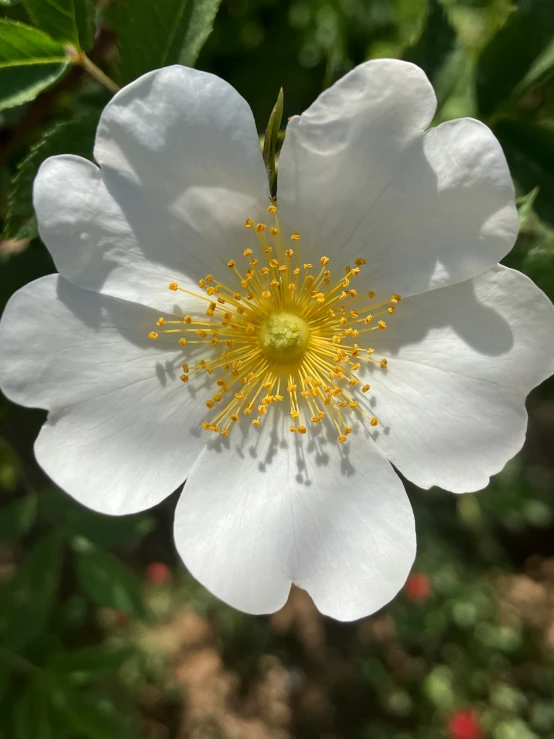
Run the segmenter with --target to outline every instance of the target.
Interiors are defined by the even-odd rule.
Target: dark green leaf
[[[124,739],[127,735],[121,718],[105,708],[102,701],[91,696],[82,693],[58,680],[53,679],[50,692],[52,705],[62,718],[64,725],[71,729],[77,736],[88,739]]]
[[[13,541],[27,532],[32,525],[36,517],[37,505],[36,497],[32,495],[28,495],[27,497],[0,508],[0,543],[4,543]]]
[[[0,0],[0,6],[5,6],[10,7],[19,3],[22,0]]]
[[[420,66],[426,73],[432,83],[436,85],[436,80],[448,59],[456,47],[456,34],[449,21],[444,8],[438,0],[429,0],[427,14],[423,30],[417,42],[405,52],[404,59]]]
[[[59,582],[61,562],[61,541],[57,535],[50,535],[39,542],[30,553],[9,584],[9,595],[1,616],[0,627],[1,641],[12,649],[19,649],[41,633],[46,625],[50,616]]]
[[[18,166],[18,172],[12,184],[12,189],[10,195],[10,206],[6,221],[5,232],[5,238],[15,238],[19,236],[20,230],[26,226],[32,236],[34,212],[32,202],[32,189],[35,176],[42,162],[50,156],[65,153],[77,154],[91,159],[95,134],[99,116],[99,112],[94,111],[77,119],[56,125],[45,132],[40,140]]]
[[[140,590],[140,582],[130,570],[111,554],[95,548],[91,546],[88,552],[77,552],[77,571],[82,588],[98,605],[138,615],[145,615],[145,609]]]
[[[497,123],[494,130],[502,145],[508,160],[512,174],[523,191],[529,191],[538,186],[540,190],[534,205],[536,211],[540,217],[554,225],[554,125],[540,124],[527,124],[512,120],[502,120]]]
[[[159,0],[154,4],[149,0],[130,0],[119,29],[121,60],[121,80],[125,84],[151,70],[179,62],[192,66],[211,31],[220,0]]]
[[[490,115],[509,99],[515,89],[551,41],[554,34],[554,15],[552,0],[520,0],[517,6],[517,10],[481,54],[477,68],[477,99],[480,112],[486,116]]]
[[[32,100],[41,92],[57,81],[63,74],[69,65],[63,46],[38,30],[18,22],[0,19],[0,110],[21,105]]]
[[[74,674],[86,674],[94,679],[98,679],[118,673],[122,664],[132,651],[127,647],[114,648],[105,646],[97,647],[90,647],[57,653],[50,661],[48,666],[52,671],[62,673],[69,677]]]
[[[35,25],[53,38],[59,41],[72,44],[78,48],[86,50],[92,46],[94,38],[94,9],[90,0],[23,0],[30,18]]]
[[[48,490],[40,494],[39,503],[42,510],[55,519],[71,534],[84,537],[98,545],[106,548],[123,546],[151,532],[155,525],[154,519],[147,515],[136,515],[117,517],[107,516],[89,510],[77,503],[65,494],[56,490]]]
[[[13,717],[14,739],[53,739],[49,711],[47,691],[38,676],[33,678],[24,693],[15,704],[13,710]]]

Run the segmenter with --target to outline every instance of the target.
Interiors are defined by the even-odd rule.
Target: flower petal
[[[179,381],[179,354],[163,341],[153,342],[145,337],[159,314],[140,306],[79,289],[55,274],[27,285],[12,296],[5,310],[0,327],[2,358],[0,365],[0,387],[11,400],[26,406],[47,408],[50,412],[36,443],[35,450],[39,463],[56,484],[89,508],[114,515],[136,512],[154,505],[171,493],[182,483],[206,440],[196,429],[206,411],[203,402],[194,399],[194,388]]]
[[[390,358],[386,372],[377,371],[371,380],[374,411],[381,423],[374,435],[378,448],[405,476],[424,489],[436,485],[457,493],[475,491],[487,485],[490,475],[497,473],[519,451],[525,438],[526,422],[525,398],[528,392],[554,372],[554,307],[545,295],[524,275],[500,265],[474,280],[411,298],[401,303],[387,330],[380,333],[375,343],[376,352]]]
[[[502,149],[489,128],[470,118],[446,123],[423,134],[434,113],[435,98],[423,71],[410,64],[394,60],[377,60],[360,65],[330,88],[301,116],[290,120],[280,162],[278,197],[282,219],[290,230],[301,232],[305,259],[315,261],[323,254],[348,265],[358,256],[367,259],[372,283],[367,287],[382,297],[395,293],[407,296],[474,277],[497,263],[514,246],[518,223],[513,186]]]
[[[195,282],[207,273],[224,272],[227,261],[243,252],[247,238],[244,227],[246,217],[261,220],[269,201],[267,180],[252,112],[244,99],[226,82],[210,74],[177,65],[149,73],[119,92],[105,108],[99,126],[94,154],[102,169],[76,156],[51,157],[42,166],[35,182],[34,199],[41,237],[47,245],[61,274],[78,286],[169,311],[176,295],[168,293],[167,286],[170,281]]]
[[[229,442],[208,445],[189,476],[176,511],[175,535],[177,547],[190,572],[218,597],[238,609],[254,614],[273,612],[285,604],[292,581],[308,591],[321,612],[346,622],[369,614],[384,606],[403,586],[413,561],[416,549],[413,513],[401,482],[387,461],[377,452],[371,441],[351,435],[348,444],[339,446],[335,436],[329,441],[323,434],[302,436],[282,431],[283,417],[278,422],[275,410],[261,432],[249,430],[243,438],[230,436]]]

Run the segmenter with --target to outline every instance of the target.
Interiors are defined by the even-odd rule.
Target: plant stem
[[[119,91],[120,87],[110,78],[95,64],[83,53],[79,55],[78,62],[88,73],[106,87],[110,92],[115,93]]]

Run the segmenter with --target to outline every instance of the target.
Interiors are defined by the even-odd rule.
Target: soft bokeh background
[[[287,739],[291,737],[331,739],[533,739],[554,737],[554,388],[552,379],[530,396],[528,440],[522,453],[482,493],[457,497],[439,490],[421,491],[407,485],[416,513],[420,549],[412,577],[393,603],[374,616],[353,624],[341,624],[319,617],[305,593],[295,590],[283,611],[268,618],[247,617],[223,605],[196,584],[178,563],[170,539],[175,496],[148,514],[113,520],[86,511],[54,487],[33,462],[32,443],[46,414],[0,401],[0,731],[1,739]],[[371,57],[393,56],[418,62],[429,74],[440,98],[436,122],[469,114],[493,127],[506,152],[520,197],[521,235],[506,263],[528,274],[553,298],[554,290],[554,1],[544,0],[223,0],[211,35],[195,64],[227,79],[250,101],[262,133],[281,85],[285,92],[285,117],[302,111],[322,90],[358,62]],[[44,67],[7,67],[0,27],[0,235],[0,301],[21,285],[54,269],[36,233],[30,197],[32,179],[41,161],[52,153],[74,152],[90,156],[96,120],[110,94],[80,69],[52,69],[52,80],[44,82]],[[184,6],[179,0],[98,0],[92,59],[118,81],[129,80],[155,63],[159,28],[146,17],[153,7]],[[0,17],[37,22],[36,0],[0,0]],[[218,0],[188,0],[187,11],[199,11]],[[133,56],[131,40],[142,21],[141,51]]]

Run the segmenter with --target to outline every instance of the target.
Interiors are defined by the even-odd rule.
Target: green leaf
[[[416,43],[406,50],[403,58],[419,66],[425,71],[431,81],[435,86],[438,77],[450,56],[456,47],[456,34],[448,19],[444,8],[438,0],[429,0],[427,15],[422,33]]]
[[[69,64],[63,45],[36,29],[18,22],[0,19],[0,110],[21,105],[32,100],[41,92],[56,82],[66,70]]]
[[[100,112],[94,111],[72,121],[57,124],[45,132],[42,137],[18,166],[18,172],[13,181],[9,200],[10,204],[5,227],[5,238],[23,238],[21,229],[28,228],[28,239],[34,235],[36,226],[32,201],[32,190],[35,177],[42,162],[51,156],[65,153],[76,154],[91,159],[97,125]]]
[[[37,503],[35,495],[29,495],[22,499],[5,506],[0,509],[0,543],[7,543],[13,541],[27,532],[35,521],[37,509]]]
[[[24,0],[24,4],[30,18],[37,27],[58,41],[72,44],[79,48],[86,50],[92,46],[94,39],[94,9],[90,0]]]
[[[75,675],[87,675],[95,679],[101,679],[118,673],[124,660],[132,653],[131,647],[123,647],[115,648],[107,646],[95,646],[56,653],[48,664],[49,669],[55,672],[64,674],[69,678]]]
[[[133,573],[114,556],[92,546],[86,551],[77,551],[77,571],[80,583],[85,592],[100,606],[107,607],[141,616],[145,616],[145,609],[140,590],[140,583]]]
[[[510,98],[514,90],[532,67],[537,59],[550,44],[554,33],[554,14],[551,0],[520,0],[516,11],[484,50],[477,65],[476,89],[479,109],[482,115],[489,116]]]
[[[81,738],[92,739],[123,739],[128,735],[120,717],[105,708],[104,701],[82,693],[54,678],[50,687],[51,704],[60,715],[64,725]]]
[[[277,176],[276,169],[276,156],[283,142],[283,137],[280,136],[281,132],[280,130],[283,113],[284,96],[281,88],[275,105],[270,115],[264,139],[263,152],[263,157],[268,175],[270,193],[275,197]]]
[[[534,203],[539,192],[539,188],[536,187],[525,195],[517,199],[516,203],[518,207],[519,229],[520,230],[527,224],[532,212]]]
[[[192,6],[184,40],[181,44],[181,52],[178,60],[182,65],[193,67],[197,60],[202,48],[213,30],[214,21],[221,2],[221,0],[190,0],[190,5]]]
[[[47,691],[38,676],[33,678],[26,690],[13,707],[13,714],[12,718],[14,731],[14,739],[54,739],[51,727]]]
[[[46,34],[30,26],[17,22],[4,19],[0,19],[0,68],[6,68],[24,65],[45,64],[67,61],[63,45],[55,41]]]
[[[150,516],[142,514],[117,517],[108,516],[97,513],[85,508],[73,500],[66,494],[56,490],[48,490],[40,494],[39,503],[41,509],[51,517],[56,519],[70,534],[84,537],[94,543],[106,548],[124,546],[150,533],[155,528],[155,520]]]
[[[221,0],[157,0],[155,4],[148,0],[129,0],[127,11],[119,28],[121,63],[121,80],[125,84],[151,70],[177,63],[193,66],[202,47],[212,30],[215,16]]]
[[[11,7],[19,3],[21,1],[19,0],[0,0],[0,6],[4,6]]]
[[[9,596],[6,600],[0,623],[1,642],[13,649],[20,649],[44,630],[50,616],[59,582],[62,550],[60,538],[53,534],[42,540],[35,546],[8,585]]]
[[[554,225],[554,124],[523,123],[515,120],[505,119],[498,122],[494,130],[501,143],[507,158],[513,176],[524,192],[531,190],[538,186],[540,190],[533,206],[540,217]]]

